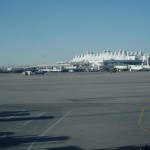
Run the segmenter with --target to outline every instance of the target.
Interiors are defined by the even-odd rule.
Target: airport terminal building
[[[40,74],[40,71],[47,72],[84,72],[89,71],[87,72],[94,71],[112,71],[110,70],[115,69],[118,71],[128,71],[126,70],[134,71],[139,70],[137,71],[142,71],[146,70],[150,71],[150,56],[149,54],[145,54],[141,51],[128,52],[123,50],[118,51],[116,52],[112,52],[108,50],[105,50],[105,51],[98,53],[88,52],[82,55],[76,55],[74,58],[69,61],[65,61],[57,62],[57,64],[51,65],[46,65],[26,66],[14,68],[13,67],[9,68],[0,68],[0,72],[5,73],[13,72],[16,73],[20,73],[25,71],[29,71]]]
[[[81,55],[77,55],[70,61],[73,63],[84,63],[89,62],[87,63],[94,65],[92,66],[97,66],[99,69],[102,66],[107,66],[112,64],[113,65],[132,65],[145,65],[149,66],[150,64],[150,55],[148,54],[143,54],[143,52],[141,51],[129,52],[122,50],[121,50],[117,52],[112,52],[108,50],[106,50],[101,53],[94,54],[93,52],[88,52],[85,54]]]
[[[84,62],[88,61],[90,63],[102,63],[107,60],[108,61],[112,60],[115,61],[129,61],[130,63],[131,59],[133,61],[139,60],[143,62],[143,63],[147,63],[147,58],[149,58],[149,55],[145,54],[142,53],[142,51],[130,52],[123,51],[121,50],[117,52],[112,52],[108,50],[106,50],[101,53],[94,54],[93,52],[87,52],[86,54],[80,55],[76,55],[72,60],[72,62],[79,62],[86,61]]]

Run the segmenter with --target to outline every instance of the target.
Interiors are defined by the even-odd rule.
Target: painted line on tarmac
[[[35,139],[27,149],[27,150],[31,150],[32,148],[36,143],[36,141],[37,143],[40,138],[41,138],[47,133],[51,130],[58,124],[65,119],[68,115],[74,111],[74,110],[67,112],[63,117],[58,120],[51,126],[46,130],[37,138]]]
[[[34,117],[34,119],[27,121],[26,122],[21,125],[24,126],[30,123],[35,120],[35,119],[44,115],[45,114],[47,113],[45,112],[42,113]]]
[[[145,106],[142,106],[140,116],[138,122],[138,124],[139,128],[140,128],[146,133],[150,134],[150,131],[146,129],[145,128],[142,123],[145,109]]]

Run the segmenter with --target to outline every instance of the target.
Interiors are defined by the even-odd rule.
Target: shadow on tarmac
[[[144,149],[145,145],[148,145],[146,144],[144,145],[140,146],[142,145],[133,145],[120,147],[104,148],[100,149],[92,149],[95,150],[146,150]],[[150,150],[149,148],[148,150]]]
[[[13,132],[0,132],[0,138],[4,136],[14,135],[13,134],[15,133]]]
[[[70,139],[70,137],[66,136],[55,137],[47,136],[39,137],[41,136],[24,135],[26,136],[18,136],[14,135],[17,133],[13,132],[0,132],[0,149],[9,148],[22,145],[23,144],[30,144],[37,139],[38,139],[37,143],[49,142],[54,142],[65,141]],[[1,111],[0,114],[0,122],[18,121],[31,120],[37,120],[48,119],[52,119],[55,117],[51,116],[42,116],[34,117],[30,116],[31,111]],[[114,147],[109,148],[91,149],[94,150],[140,150],[140,145],[130,145],[132,146]],[[65,146],[63,147],[56,147],[44,149],[47,150],[85,150],[81,148],[76,146]],[[94,116],[97,115],[108,115],[106,114],[94,114]],[[133,112],[123,112],[126,113],[135,113]],[[142,150],[144,150],[144,146],[141,147],[143,147]],[[72,116],[75,117],[80,117],[78,116]],[[113,113],[116,114],[118,113]],[[52,143],[48,143],[50,144]],[[148,143],[147,145],[149,145]]]
[[[51,148],[45,149],[48,150],[84,150],[80,148],[75,146],[64,146],[66,147],[61,147]]]
[[[51,116],[40,116],[34,117],[36,116],[30,117],[29,114],[30,116],[30,112],[28,111],[4,111],[0,112],[0,117],[3,117],[1,118],[0,118],[0,122],[4,122],[15,121],[20,121],[33,120],[37,120],[48,119],[52,119],[55,117]]]
[[[42,116],[38,117],[34,118],[36,117],[25,117],[21,118],[23,117],[11,118],[4,118],[0,119],[0,122],[4,122],[15,121],[19,121],[32,120],[37,120],[48,119],[52,119],[55,117],[51,116]]]
[[[143,149],[141,150],[145,150],[143,145],[142,147],[138,145],[131,145],[131,146],[117,147],[108,148],[96,149],[92,149],[95,150],[140,150],[141,147]],[[65,147],[61,147],[49,148],[45,150],[86,150],[75,146],[63,146]],[[146,149],[146,150],[150,150],[150,149]]]
[[[40,139],[36,142],[38,143],[43,142],[62,141],[67,140],[70,138],[67,136],[54,137],[46,136],[41,137],[37,136],[13,136],[11,136],[15,134],[14,133],[4,132],[6,133],[0,132],[0,135],[3,135],[3,133],[6,137],[1,138],[0,141],[0,149],[3,148],[3,149],[6,148],[10,148],[14,146],[20,146],[22,144],[32,143],[32,142],[38,138]]]
[[[0,117],[5,117],[18,116],[30,115],[31,114],[27,111],[1,111],[0,113]]]
[[[29,135],[23,136],[15,136],[15,133],[13,132],[0,132],[0,149],[9,148],[22,145],[23,144],[30,144],[37,139],[39,139],[35,142],[37,143],[52,142],[56,142],[69,140],[71,138],[68,136],[61,136],[57,137],[45,136],[42,137],[38,136],[33,136]],[[106,148],[94,149],[90,149],[93,150],[140,150],[141,145],[129,145],[131,146],[115,147]],[[63,146],[65,147],[59,147],[47,148],[44,150],[86,150],[76,146]],[[142,150],[145,150],[144,147],[145,145],[149,145],[149,143],[147,144],[142,144]],[[147,150],[149,150],[149,149],[145,149]],[[50,144],[52,143],[48,143]]]

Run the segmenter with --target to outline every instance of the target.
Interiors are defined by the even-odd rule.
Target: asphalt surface
[[[44,75],[26,76],[19,74],[0,74],[0,149],[9,150],[113,150],[139,150],[140,146],[150,145],[150,72],[119,72],[117,73],[52,73]]]

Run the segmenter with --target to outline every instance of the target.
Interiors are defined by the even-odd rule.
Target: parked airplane
[[[39,70],[35,70],[37,71],[25,71],[24,70],[23,75],[44,75],[45,73],[46,72]]]
[[[141,65],[133,65],[135,66],[131,66],[130,71],[142,71],[143,70],[143,66]]]
[[[113,67],[117,69],[117,71],[127,71],[128,70],[128,66],[126,65],[115,65],[117,66]]]

